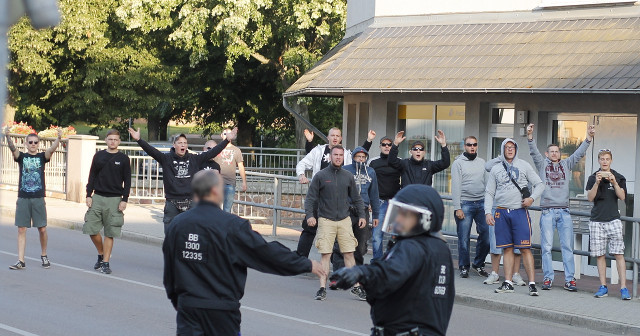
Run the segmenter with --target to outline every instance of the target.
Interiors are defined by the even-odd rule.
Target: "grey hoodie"
[[[509,138],[504,140],[501,146],[501,161],[493,166],[490,171],[490,175],[487,181],[485,196],[485,214],[491,214],[493,206],[511,209],[517,209],[522,208],[521,202],[522,198],[520,192],[512,182],[509,176],[510,174],[520,187],[520,189],[532,185],[531,197],[535,200],[539,199],[544,189],[544,185],[532,166],[527,162],[518,158],[518,144],[512,139]],[[509,163],[504,158],[504,147],[509,142],[515,143],[516,149],[516,154],[511,164]],[[506,166],[507,170],[504,169],[503,162]]]
[[[528,143],[530,153],[540,177],[544,179],[545,188],[540,203],[541,208],[569,208],[569,183],[572,169],[582,158],[585,154],[591,142],[586,140],[581,144],[571,156],[556,163],[545,157],[538,150],[535,140],[529,140]]]
[[[482,200],[485,195],[486,174],[485,171],[485,160],[477,156],[474,160],[470,160],[462,154],[457,157],[453,163],[451,169],[451,187],[454,210],[461,209],[461,201],[475,201]]]

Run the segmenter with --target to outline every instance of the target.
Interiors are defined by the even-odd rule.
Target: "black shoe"
[[[51,267],[51,265],[49,260],[47,256],[45,255],[46,256],[41,256],[42,266],[43,268],[47,269]]]
[[[353,294],[357,299],[362,301],[366,301],[366,293],[364,289],[360,286],[354,286],[351,290],[351,294]]]
[[[463,278],[468,278],[469,276],[469,270],[466,268],[464,267],[460,269],[460,277]]]
[[[315,298],[317,300],[323,301],[326,300],[326,289],[323,287],[321,287],[317,292]]]
[[[495,289],[495,293],[513,293],[514,291],[514,286],[505,281],[502,284],[499,288]]]
[[[14,270],[21,270],[26,268],[26,266],[25,262],[19,261],[16,262],[16,263],[8,267],[11,269]]]
[[[539,294],[537,289],[535,285],[536,284],[529,284],[529,295],[532,296],[538,296]]]
[[[489,276],[489,273],[486,272],[482,266],[478,266],[472,265],[472,269],[475,270],[478,275],[486,278],[487,277]]]
[[[112,272],[110,268],[109,262],[102,262],[101,265],[100,272],[106,274],[111,274]]]
[[[96,263],[94,265],[94,270],[99,270],[101,267],[101,265],[103,261],[103,255],[98,255],[98,259]]]

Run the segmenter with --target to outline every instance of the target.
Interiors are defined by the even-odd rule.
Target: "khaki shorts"
[[[112,238],[121,236],[121,229],[124,223],[124,216],[123,212],[119,211],[118,207],[122,197],[106,197],[94,194],[93,197],[92,207],[88,209],[85,215],[85,222],[83,226],[83,233],[91,235],[98,235],[104,227],[104,236]]]
[[[345,219],[338,221],[334,221],[324,218],[319,218],[318,222],[316,246],[320,254],[328,254],[332,253],[335,240],[337,238],[339,247],[341,253],[347,253],[354,252],[358,244],[358,242],[353,233],[352,224],[350,217],[346,217]]]
[[[46,204],[44,198],[18,198],[16,203],[15,226],[30,228],[31,226],[38,228],[47,226],[47,221]]]

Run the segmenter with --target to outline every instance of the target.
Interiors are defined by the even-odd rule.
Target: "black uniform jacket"
[[[398,158],[398,147],[394,144],[391,148],[388,158],[388,164],[392,167],[402,170],[402,187],[412,184],[423,184],[431,186],[433,175],[448,168],[450,165],[450,153],[447,147],[441,147],[441,159],[436,161],[424,159],[420,161],[416,161],[412,157],[408,159],[402,159]]]
[[[266,242],[261,235],[252,230],[249,221],[221,210],[218,205],[207,202],[200,202],[196,207],[175,217],[170,226],[163,245],[164,261],[164,285],[168,296],[175,308],[186,307],[225,310],[238,310],[244,293],[248,267],[264,272],[280,275],[295,275],[311,271],[312,267],[311,261],[293,252],[278,242]]]
[[[453,307],[455,294],[451,253],[447,245],[442,239],[424,234],[408,238],[400,238],[394,247],[390,249],[383,259],[364,266],[356,266],[363,270],[364,276],[362,283],[367,293],[367,300],[371,306],[371,317],[375,326],[383,327],[389,331],[396,333],[405,332],[419,326],[421,333],[428,335],[445,335]]]

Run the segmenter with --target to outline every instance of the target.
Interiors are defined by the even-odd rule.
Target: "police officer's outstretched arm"
[[[249,221],[244,220],[237,228],[237,229],[230,238],[232,244],[236,246],[237,256],[239,260],[244,266],[252,268],[261,272],[285,276],[296,275],[308,272],[313,272],[319,276],[324,272],[319,265],[315,265],[312,261],[293,252],[279,242],[268,242],[259,234],[251,229]]]

